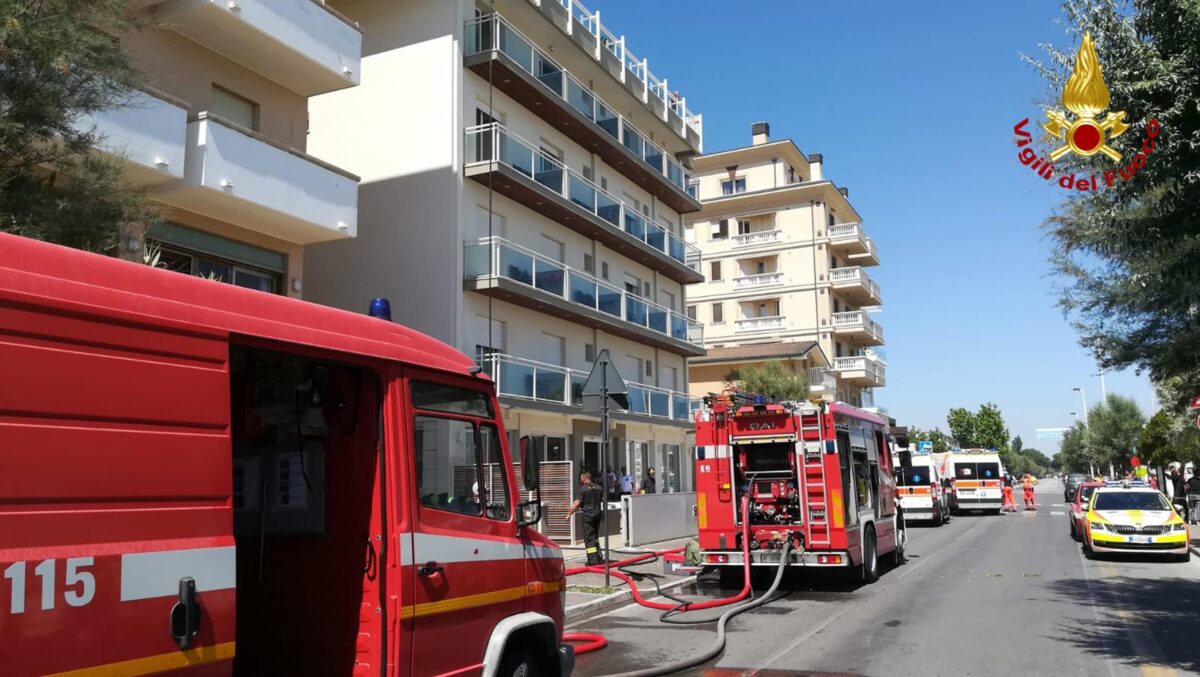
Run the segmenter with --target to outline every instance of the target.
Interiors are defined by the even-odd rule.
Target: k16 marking
[[[711,464],[701,463],[699,466],[699,473],[711,473],[712,469]]]
[[[95,577],[91,572],[83,569],[94,565],[94,557],[72,557],[65,560],[65,588],[63,598],[67,605],[74,607],[82,607],[92,602],[95,596]],[[26,586],[27,562],[19,561],[11,564],[4,570],[3,577],[9,581],[9,610],[11,614],[20,614],[26,612]],[[55,589],[56,581],[57,560],[50,559],[43,561],[33,568],[33,573],[41,579],[41,594],[40,607],[42,611],[49,611],[55,607],[56,599]]]

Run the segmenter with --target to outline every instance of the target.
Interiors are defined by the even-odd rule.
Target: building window
[[[721,280],[721,261],[713,261],[710,265],[710,281],[717,281]]]
[[[595,353],[595,346],[589,343],[584,345],[584,358],[586,363],[592,363],[596,360]]]
[[[728,236],[728,219],[723,219],[718,222],[711,224],[710,239],[715,240],[726,239]]]
[[[831,210],[828,214],[828,225],[831,226],[835,225],[836,221],[835,215]]]
[[[737,222],[737,231],[739,235],[745,235],[750,233],[751,227],[751,221],[744,219],[739,219]]]
[[[723,303],[712,303],[712,322],[715,324],[724,323],[723,312]]]
[[[742,176],[741,178],[727,179],[721,181],[722,195],[728,195],[746,192],[746,179]]]
[[[586,254],[585,252],[583,262],[584,271],[590,274],[594,274],[595,271],[594,258],[591,254]]]
[[[225,283],[275,294],[284,292],[284,276],[286,272],[286,255],[162,221],[153,225],[147,234],[147,247],[157,248],[159,258],[158,267],[186,274],[199,276]]]
[[[605,280],[609,280],[609,266],[608,262],[601,262],[601,277]]]
[[[252,101],[214,84],[211,89],[210,110],[223,119],[253,131],[259,131],[259,106]]]
[[[687,306],[687,316],[689,320],[696,321],[697,319],[697,306],[693,304]]]
[[[791,184],[797,182],[797,177],[795,168],[789,165],[787,168],[787,183]]]
[[[647,379],[647,383],[653,376],[653,360],[645,360],[644,365],[644,374]]]

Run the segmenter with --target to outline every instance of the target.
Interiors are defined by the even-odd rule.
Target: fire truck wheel
[[[864,535],[863,552],[863,563],[859,566],[861,580],[865,583],[870,584],[878,580],[879,574],[876,541],[874,529],[868,526]]]
[[[539,673],[537,660],[528,650],[518,647],[514,647],[505,652],[496,673],[499,677],[536,677]]]

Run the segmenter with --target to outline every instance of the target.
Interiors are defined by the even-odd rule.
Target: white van
[[[965,449],[952,452],[946,455],[942,462],[942,470],[952,474],[954,489],[953,505],[956,511],[988,511],[998,514],[1003,506],[1003,484],[1004,470],[999,455],[992,451],[980,449]]]
[[[935,526],[940,526],[949,521],[950,507],[946,490],[936,463],[931,454],[920,454],[909,448],[903,448],[899,450],[902,459],[908,457],[909,463],[897,468],[897,496],[904,513],[906,522],[915,521],[929,521]]]

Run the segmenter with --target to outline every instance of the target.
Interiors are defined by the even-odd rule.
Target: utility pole
[[[1105,370],[1102,369],[1098,375],[1100,381],[1100,385],[1102,394],[1102,403],[1107,401],[1106,389],[1105,384]]]
[[[1090,451],[1087,444],[1087,436],[1090,431],[1089,423],[1088,410],[1085,391],[1083,387],[1074,387],[1073,390],[1080,393],[1083,407],[1084,425],[1085,430],[1084,443],[1084,448],[1089,457],[1089,468],[1093,478],[1095,475],[1095,466],[1092,461],[1090,455]]]

